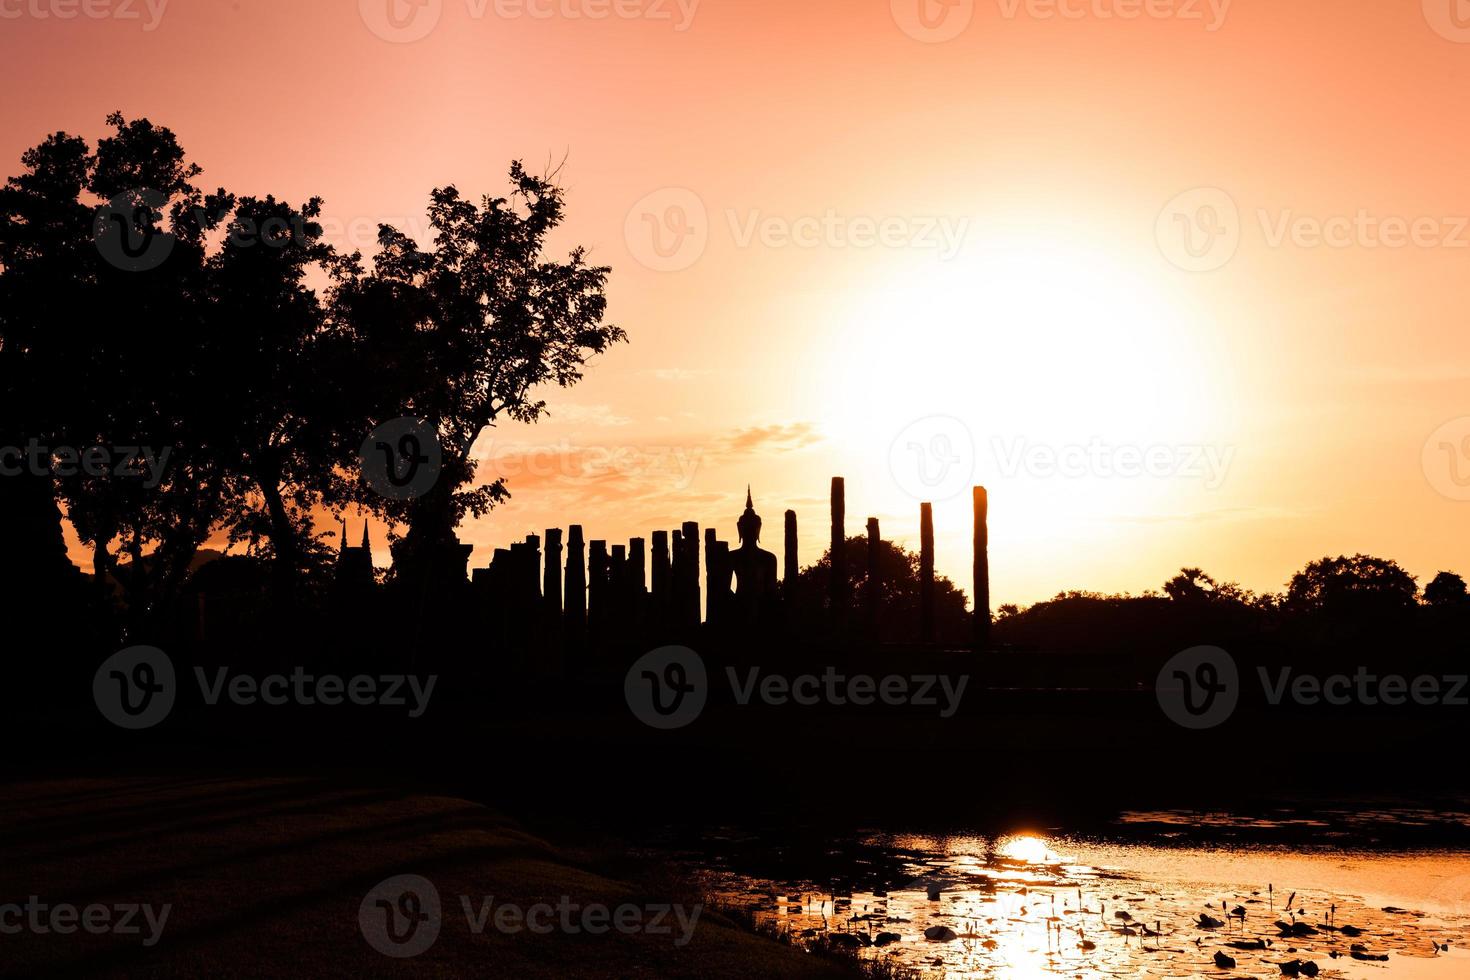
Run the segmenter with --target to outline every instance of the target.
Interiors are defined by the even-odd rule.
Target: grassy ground
[[[0,787],[0,903],[25,903],[32,894],[50,906],[133,903],[173,906],[156,945],[145,949],[146,923],[139,936],[39,933],[28,927],[0,937],[0,976],[381,976],[598,977],[851,977],[845,968],[751,934],[713,910],[703,909],[687,945],[675,946],[674,935],[599,934],[471,932],[459,896],[477,906],[490,895],[496,904],[556,904],[564,896],[579,904],[699,903],[700,898],[655,869],[629,876],[635,864],[594,847],[561,851],[485,807],[454,798],[426,796],[306,779],[186,778],[118,778],[29,783]],[[391,959],[369,946],[359,924],[359,905],[376,883],[398,873],[421,875],[435,885],[443,904],[441,933],[431,947],[413,958]],[[0,913],[0,928],[16,922]]]

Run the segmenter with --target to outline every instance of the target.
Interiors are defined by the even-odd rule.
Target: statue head
[[[758,543],[762,521],[754,510],[749,486],[748,485],[745,510],[736,523],[741,544],[753,547]]]

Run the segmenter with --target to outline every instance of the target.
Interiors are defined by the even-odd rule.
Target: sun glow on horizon
[[[1056,244],[991,247],[972,259],[959,259],[943,268],[860,292],[842,321],[838,363],[827,380],[834,433],[871,441],[874,422],[897,415],[949,413],[971,422],[981,431],[1023,431],[1039,438],[1084,438],[1089,435],[1138,441],[1175,438],[1218,423],[1220,414],[1205,325],[1174,294],[1106,254]]]

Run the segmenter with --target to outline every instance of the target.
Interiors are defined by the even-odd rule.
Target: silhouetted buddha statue
[[[750,491],[748,486],[746,507],[737,524],[741,547],[729,554],[729,567],[736,579],[735,605],[741,617],[749,621],[766,618],[776,597],[778,588],[778,561],[775,555],[758,547],[762,519],[754,511]]]

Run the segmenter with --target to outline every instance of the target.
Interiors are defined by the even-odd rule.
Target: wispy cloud
[[[691,382],[715,373],[707,369],[691,369],[672,367],[651,369],[641,372],[645,376],[666,382]]]
[[[1140,525],[1177,524],[1195,524],[1222,521],[1245,521],[1299,519],[1304,515],[1298,510],[1276,507],[1235,507],[1167,514],[1109,515],[1102,518],[1103,522]]]
[[[629,425],[634,421],[631,417],[618,414],[607,404],[584,405],[575,403],[566,403],[552,407],[548,412],[549,418],[553,421],[604,427],[619,427]]]
[[[1344,375],[1351,381],[1373,384],[1407,384],[1452,383],[1470,380],[1470,362],[1443,361],[1404,365],[1376,364],[1353,365],[1344,370]]]
[[[726,450],[731,456],[755,453],[788,452],[802,449],[822,441],[822,437],[813,422],[798,422],[786,424],[776,424],[739,430],[727,439]]]

